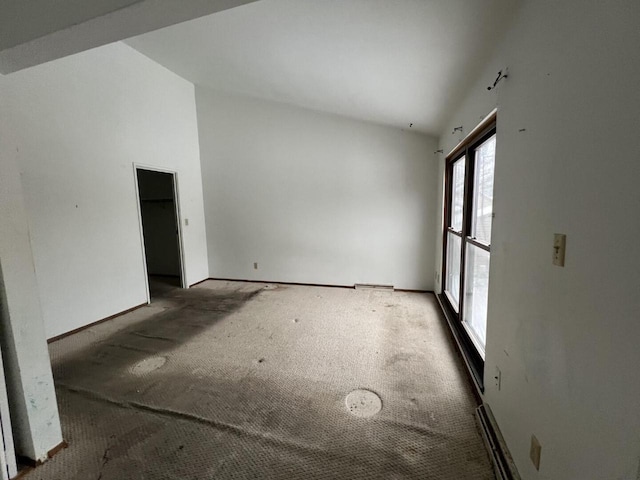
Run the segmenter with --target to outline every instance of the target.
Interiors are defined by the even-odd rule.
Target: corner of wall
[[[0,78],[0,162],[2,173],[0,177],[0,223],[4,226],[0,231],[0,299],[1,343],[14,437],[17,452],[34,460],[45,459],[49,450],[62,442],[62,437],[51,368],[42,315],[22,191],[20,175],[16,159],[17,147],[13,142],[4,104]]]

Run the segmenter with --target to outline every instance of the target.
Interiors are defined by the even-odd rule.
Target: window
[[[451,214],[449,220],[449,226],[447,234],[447,262],[445,286],[445,291],[454,309],[458,312],[460,291],[461,265],[461,244],[463,225],[464,190],[465,172],[465,157],[463,156],[454,162],[452,167],[451,196]]]
[[[442,302],[460,344],[481,385],[486,338],[493,209],[493,199],[496,144],[496,118],[494,113],[479,126],[447,157],[446,165],[445,219],[443,269],[444,280]]]

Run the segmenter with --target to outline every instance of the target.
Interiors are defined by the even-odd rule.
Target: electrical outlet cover
[[[554,265],[564,267],[565,263],[566,241],[566,234],[554,234],[554,240],[553,263]]]
[[[535,435],[532,435],[531,439],[530,456],[532,462],[535,468],[539,471],[540,467],[541,451],[541,445]]]

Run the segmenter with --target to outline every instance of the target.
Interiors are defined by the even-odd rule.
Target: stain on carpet
[[[293,286],[273,289],[274,284],[210,281],[190,290],[164,289],[151,306],[51,344],[51,355],[64,435],[71,446],[24,478],[77,480],[166,479],[426,479],[487,480],[495,478],[473,416],[474,400],[464,373],[444,330],[432,295],[396,291],[385,295],[351,289]],[[371,417],[355,417],[344,404],[349,393],[358,389],[377,393],[382,407]]]

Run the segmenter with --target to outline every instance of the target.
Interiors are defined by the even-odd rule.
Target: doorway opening
[[[184,274],[176,173],[136,166],[135,170],[137,182],[142,237],[143,241],[144,261],[147,277],[148,299],[171,288],[180,287],[185,288],[185,278]]]

